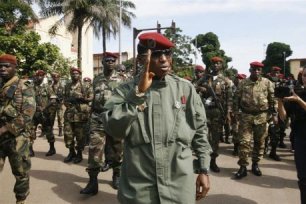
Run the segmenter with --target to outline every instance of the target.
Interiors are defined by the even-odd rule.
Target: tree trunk
[[[105,30],[106,29],[102,28],[102,41],[103,53],[107,52],[106,51],[106,35]]]
[[[78,43],[77,58],[77,64],[78,68],[82,71],[82,29],[83,25],[79,25],[78,28]]]

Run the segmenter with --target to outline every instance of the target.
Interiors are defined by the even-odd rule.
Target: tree
[[[109,39],[112,34],[114,38],[115,37],[119,31],[119,25],[120,1],[118,0],[113,0],[109,1],[104,1],[105,12],[106,12],[102,22],[100,19],[94,19],[94,33],[98,38],[102,35],[102,44],[103,52],[106,52],[106,39]],[[130,9],[135,9],[135,4],[129,1],[126,1],[122,0],[122,21],[123,25],[129,28],[131,27],[131,18],[136,16],[135,15],[135,14],[127,10]]]
[[[220,57],[224,60],[224,64],[226,68],[227,67],[227,63],[232,61],[232,58],[225,55],[225,51],[221,49],[220,48],[220,43],[218,39],[218,36],[212,32],[209,32],[205,34],[200,34],[195,37],[196,38],[192,40],[192,42],[196,47],[197,48],[201,50],[202,56],[202,60],[206,67],[210,67],[211,65],[211,58],[216,56]]]
[[[38,22],[38,18],[30,5],[31,1],[11,0],[1,0],[0,3],[0,28],[2,29],[2,33],[7,35],[18,34],[23,33],[26,29],[27,26],[32,22]]]
[[[41,69],[49,73],[52,71],[57,71],[64,75],[68,75],[67,71],[72,64],[72,62],[64,58],[60,52],[58,47],[50,43],[39,44],[40,36],[36,33],[32,31],[22,34],[7,36],[0,32],[0,54],[7,53],[12,54],[16,56],[18,60],[19,74],[29,76],[33,74],[36,70]]]
[[[266,52],[266,57],[263,63],[265,66],[263,70],[264,73],[269,73],[271,69],[273,66],[277,66],[282,68],[282,73],[286,75],[287,77],[290,73],[290,69],[289,65],[286,61],[286,58],[292,55],[293,52],[292,51],[290,47],[291,46],[284,43],[278,42],[274,42],[269,44],[268,44]],[[285,69],[284,71],[284,67],[285,65]]]
[[[104,6],[104,0],[38,0],[41,8],[41,14],[46,17],[58,15],[60,16],[60,19],[53,25],[49,31],[50,34],[55,34],[60,26],[65,22],[68,31],[73,32],[77,32],[78,46],[78,52],[77,56],[78,60],[77,63],[79,68],[82,69],[82,30],[85,24],[92,25],[94,21],[99,20],[103,21],[104,17],[106,16],[106,12]]]

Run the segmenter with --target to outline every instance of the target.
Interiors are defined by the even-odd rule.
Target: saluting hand
[[[145,65],[145,69],[141,76],[138,86],[138,88],[139,92],[144,93],[151,85],[152,84],[153,78],[155,75],[155,73],[151,72],[150,71],[150,67],[151,51],[152,50],[148,49],[146,62]]]

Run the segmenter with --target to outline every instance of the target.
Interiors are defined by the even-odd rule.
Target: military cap
[[[45,71],[41,70],[37,70],[35,73],[35,76],[44,76],[46,74]]]
[[[75,67],[73,67],[70,69],[70,73],[77,72],[80,74],[81,74],[81,70]]]
[[[255,61],[253,62],[251,62],[250,65],[252,67],[264,67],[264,64],[260,63],[262,62]]]
[[[284,79],[285,78],[284,74],[279,74],[276,76],[280,79]]]
[[[245,79],[246,77],[246,75],[244,74],[237,74],[236,78],[237,77],[239,79]]]
[[[8,54],[4,54],[0,56],[0,63],[10,63],[16,65],[17,65],[17,61],[16,56]]]
[[[211,58],[211,62],[223,62],[223,59],[219,57],[216,56]]]
[[[91,82],[91,79],[88,77],[84,77],[83,80],[85,82]]]
[[[204,67],[200,65],[196,65],[195,67],[195,71],[205,71]]]
[[[139,45],[140,45],[148,49],[156,50],[160,50],[169,49],[175,46],[174,45],[168,38],[167,38],[163,35],[159,33],[155,32],[149,32],[141,34],[138,38],[139,40]]]
[[[273,66],[272,69],[274,71],[281,71],[281,68],[277,66]]]
[[[118,55],[114,53],[110,52],[104,52],[103,55],[104,58],[113,58],[117,59],[118,57]]]

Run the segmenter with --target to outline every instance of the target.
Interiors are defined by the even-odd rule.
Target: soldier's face
[[[72,81],[76,82],[77,81],[80,79],[80,73],[76,71],[74,71],[71,73],[71,77]]]
[[[114,70],[115,68],[115,63],[116,59],[112,57],[107,57],[109,58],[104,59],[104,68],[108,69],[109,70]]]
[[[16,66],[10,63],[0,63],[0,77],[4,79],[5,80],[7,80],[11,78],[15,75],[16,71]]]
[[[56,75],[52,76],[52,78],[54,82],[55,83],[59,82],[60,76],[59,75]]]
[[[217,61],[219,62],[213,62],[212,66],[212,70],[216,73],[217,73],[221,70],[222,70],[223,65],[221,61]]]
[[[250,69],[250,77],[252,80],[256,80],[259,79],[262,73],[262,68],[260,67],[253,67],[251,68]]]
[[[306,68],[304,68],[302,73],[302,77],[303,85],[306,86]]]
[[[152,51],[150,62],[150,71],[154,73],[157,77],[162,78],[166,75],[171,71],[172,61],[172,54],[171,50],[162,50],[158,51]]]

